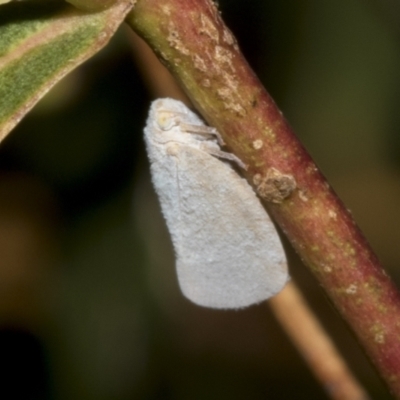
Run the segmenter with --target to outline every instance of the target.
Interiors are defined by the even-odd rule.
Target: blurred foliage
[[[10,378],[2,390],[29,377],[29,371],[38,371],[36,389],[26,384],[26,398],[125,400],[130,399],[323,399],[327,398],[263,304],[238,312],[207,310],[188,303],[180,294],[174,271],[174,260],[168,236],[150,182],[142,132],[150,99],[131,58],[127,30],[120,30],[108,47],[58,84],[19,125],[0,147],[0,226],[0,250],[5,256],[0,261],[1,302],[2,345],[10,340],[24,353],[8,354],[6,363],[12,365],[18,359],[27,369]],[[222,16],[238,39],[244,54],[289,120],[297,134],[355,216],[372,245],[396,281],[400,281],[399,265],[400,143],[398,132],[398,113],[400,57],[398,36],[379,8],[357,0],[325,1],[271,1],[219,0]],[[288,249],[293,266],[292,272],[354,371],[373,398],[390,398],[343,323],[335,314],[310,275]]]

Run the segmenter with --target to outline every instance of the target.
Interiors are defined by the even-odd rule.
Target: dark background
[[[13,390],[14,398],[107,400],[148,399],[231,399],[328,399],[264,303],[241,311],[211,311],[189,303],[178,290],[170,241],[149,178],[149,169],[141,136],[151,98],[135,66],[129,43],[129,31],[125,26],[105,49],[59,83],[0,145],[0,354],[7,371],[1,390]],[[400,67],[399,32],[390,2],[350,0],[265,1],[219,0],[222,16],[238,39],[241,49],[319,166],[352,213],[390,274],[400,284],[400,138],[399,133]],[[353,338],[311,276],[287,247],[291,265],[291,273],[359,379],[374,399],[390,398]]]

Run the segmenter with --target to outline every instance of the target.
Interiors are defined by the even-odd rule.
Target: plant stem
[[[315,376],[321,383],[330,398],[337,400],[366,400],[370,398],[357,381],[338,352],[333,343],[325,331],[309,308],[302,295],[294,283],[290,282],[278,295],[272,298],[268,302],[275,316],[281,324],[283,328],[301,354]]]
[[[205,119],[221,133],[229,148],[248,166],[247,177],[261,197],[266,201],[269,210],[304,262],[317,278],[343,317],[351,327],[394,395],[400,400],[400,296],[390,279],[383,270],[349,213],[337,197],[291,130],[288,124],[241,54],[234,38],[223,22],[212,0],[139,0],[127,19],[131,27],[144,38],[167,66]]]
[[[315,376],[320,382],[332,399],[339,400],[365,400],[369,397],[349,369],[333,343],[302,296],[295,283],[289,282],[279,294],[269,300],[268,304],[281,326],[304,359]],[[133,55],[141,75],[153,97],[170,97],[181,100],[190,106],[190,102],[166,68],[162,65],[149,47],[136,33],[131,31],[129,37]]]

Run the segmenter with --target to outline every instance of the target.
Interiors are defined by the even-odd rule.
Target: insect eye
[[[173,117],[172,113],[164,111],[165,112],[159,112],[156,119],[157,123],[159,126],[159,128],[165,131],[170,130],[172,127],[177,125],[176,119]]]

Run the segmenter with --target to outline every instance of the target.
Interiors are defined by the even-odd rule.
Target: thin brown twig
[[[152,97],[157,98],[169,97],[183,102],[188,106],[191,104],[188,98],[177,84],[166,67],[162,65],[151,49],[142,38],[139,37],[136,33],[129,29],[129,40],[131,47],[133,57],[145,84]]]
[[[338,352],[333,343],[308,306],[299,290],[293,282],[289,282],[282,291],[268,302],[275,316],[295,346],[301,354],[315,376],[321,383],[323,387],[331,398],[337,400],[366,400],[369,398],[366,392],[357,381]]]

